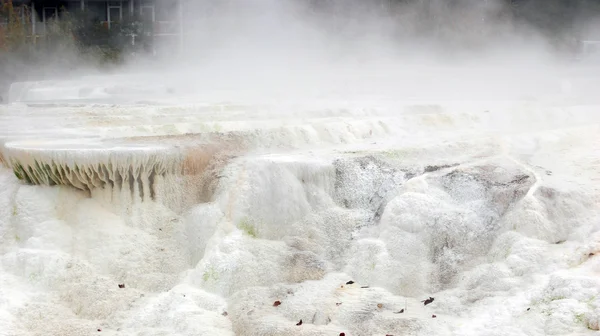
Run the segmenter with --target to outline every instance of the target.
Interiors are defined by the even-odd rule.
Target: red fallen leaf
[[[97,329],[98,333],[99,332],[103,331],[101,329]]]
[[[432,315],[432,318],[436,318],[437,316],[436,315]]]
[[[302,323],[302,318],[296,325],[298,326],[302,325],[303,321]]]
[[[338,335],[340,336],[345,336],[345,332],[344,334],[343,332]]]
[[[125,284],[119,284],[118,287],[121,288],[125,288]]]
[[[277,306],[281,305],[281,301],[275,301],[273,304],[273,306],[277,307]]]

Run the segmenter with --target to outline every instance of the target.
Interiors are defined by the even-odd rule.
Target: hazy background
[[[241,86],[270,82],[279,86],[284,78],[289,85],[295,77],[300,81],[325,83],[324,78],[338,78],[342,75],[359,78],[363,75],[427,65],[475,68],[472,76],[479,76],[477,67],[502,68],[504,72],[513,69],[517,75],[524,68],[532,69],[542,65],[556,69],[556,64],[571,65],[580,48],[580,40],[597,38],[595,25],[600,6],[600,0],[322,0],[235,0],[213,1],[185,1],[183,12],[175,4],[170,13],[176,21],[182,14],[184,35],[182,46],[177,39],[166,42],[155,41],[155,50],[129,50],[109,41],[106,45],[95,45],[94,37],[81,33],[86,18],[84,13],[73,13],[61,16],[44,43],[38,43],[35,47],[25,38],[5,38],[0,53],[0,92],[5,92],[10,83],[16,81],[71,77],[92,73],[137,72],[168,70],[184,82],[206,82],[208,78]],[[5,16],[8,0],[4,0]]]

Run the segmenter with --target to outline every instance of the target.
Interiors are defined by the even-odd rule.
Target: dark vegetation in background
[[[375,11],[382,16],[388,16],[409,22],[410,27],[399,25],[404,29],[417,36],[425,38],[434,38],[441,42],[445,39],[469,31],[480,31],[485,30],[486,26],[492,30],[491,34],[495,33],[499,23],[510,23],[516,27],[515,35],[529,27],[549,40],[559,40],[563,38],[580,38],[580,24],[594,18],[600,18],[600,0],[297,0],[309,2],[313,8],[323,13],[323,17],[335,22],[338,17],[347,16],[357,12],[366,13]]]
[[[600,0],[509,0],[513,17],[516,22],[533,27],[558,48],[577,48],[577,42],[584,39],[600,40],[600,31],[591,34],[586,31],[586,26],[594,20],[600,19]]]
[[[53,76],[66,76],[85,67],[97,69],[108,69],[123,62],[126,57],[138,53],[148,53],[152,40],[152,24],[135,17],[125,17],[122,22],[112,24],[111,29],[101,23],[87,11],[76,11],[68,12],[61,8],[58,19],[50,20],[45,24],[44,34],[40,34],[41,27],[36,27],[36,34],[32,35],[31,14],[26,7],[16,6],[9,0],[0,0],[0,100],[5,97],[8,86],[14,81],[42,79]]]

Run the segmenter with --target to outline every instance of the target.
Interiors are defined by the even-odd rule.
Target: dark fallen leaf
[[[159,228],[159,231],[162,231],[162,228]]]
[[[121,288],[125,288],[125,284],[118,284],[118,287]]]
[[[343,303],[341,302],[337,303],[336,302],[336,306],[339,306]]]
[[[298,326],[302,325],[303,321],[302,323],[302,319],[295,325]]]
[[[351,280],[347,282],[346,285],[349,285],[354,284],[354,281]]]
[[[184,295],[183,293],[183,297],[186,297],[185,293]]]
[[[387,336],[393,336],[395,335],[389,334],[384,335]]]
[[[369,286],[363,286],[360,288],[364,289],[369,288]]]
[[[527,308],[527,311],[530,311],[531,308]]]
[[[228,316],[228,314],[226,311],[222,313],[222,316]]]
[[[436,315],[432,315],[432,318],[436,318],[437,316]]]
[[[425,306],[433,302],[434,300],[434,298],[432,297],[430,297],[427,299],[420,302],[423,302]]]
[[[395,314],[400,314],[404,313],[404,309],[399,310],[401,311],[395,312],[393,313]]]
[[[339,334],[339,336],[345,336],[346,334],[342,332],[342,333]]]
[[[590,253],[589,252],[588,257],[591,257],[595,255],[594,253]]]
[[[98,333],[99,332],[103,331],[101,329],[97,329]]]
[[[275,301],[273,304],[273,306],[277,307],[277,306],[281,305],[281,301]]]

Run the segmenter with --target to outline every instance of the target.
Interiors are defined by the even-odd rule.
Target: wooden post
[[[32,34],[32,41],[35,46],[37,40],[36,35],[36,14],[35,3],[36,2],[32,1],[31,6],[31,14]]]
[[[110,5],[109,1],[106,1],[106,6],[107,20],[107,24],[109,31],[111,28],[111,20],[110,9]]]

